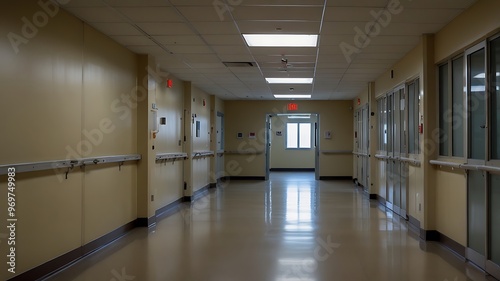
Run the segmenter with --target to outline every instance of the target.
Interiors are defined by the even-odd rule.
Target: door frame
[[[266,139],[265,148],[265,181],[269,180],[270,172],[271,143],[271,133],[272,127],[271,122],[271,118],[276,117],[283,115],[294,115],[294,113],[285,113],[279,114],[275,113],[266,114],[265,135],[265,141]],[[300,114],[309,114],[316,117],[316,121],[313,123],[315,124],[313,128],[314,132],[314,140],[313,144],[315,145],[314,151],[315,163],[315,179],[319,181],[320,175],[319,173],[320,169],[320,163],[319,159],[320,149],[320,114],[316,113],[300,112]]]

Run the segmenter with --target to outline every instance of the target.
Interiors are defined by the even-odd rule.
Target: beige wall
[[[184,178],[187,183],[187,189],[184,194],[186,196],[192,196],[196,191],[209,185],[210,183],[210,167],[211,159],[208,157],[199,157],[195,158],[191,157],[197,152],[203,152],[210,151],[211,146],[210,142],[211,110],[211,97],[206,93],[195,86],[190,82],[185,82],[185,88],[184,95],[186,115],[185,121],[187,142],[185,147],[186,151],[190,156],[189,160],[185,164]],[[196,136],[196,122],[200,121],[200,127],[199,136]]]
[[[286,149],[286,124],[290,122],[301,122],[302,119],[290,120],[285,116],[276,116],[272,118],[271,125],[271,147],[270,168],[315,168],[314,148],[303,150],[294,150]],[[315,117],[306,121],[312,124],[311,129],[313,129],[316,118]],[[281,131],[283,136],[277,136],[275,131]],[[312,134],[314,134],[314,130],[311,131]]]
[[[229,176],[265,176],[265,127],[267,114],[287,113],[286,109],[287,101],[225,101],[226,122],[225,141],[227,151],[254,152],[249,155],[230,154],[226,155],[226,171]],[[352,120],[352,101],[297,101],[300,113],[318,113],[320,120],[320,133],[322,137],[327,130],[332,131],[332,140],[319,139],[320,150],[347,150],[352,151],[352,138],[353,134],[352,123],[344,120]],[[320,176],[352,176],[352,155],[336,155],[320,153]],[[248,139],[249,132],[255,132],[257,136],[256,140]],[[244,139],[237,139],[237,132],[243,133]]]
[[[164,153],[176,153],[183,152],[183,134],[184,122],[183,118],[184,102],[184,83],[174,77],[171,76],[167,77],[157,77],[156,81],[155,100],[158,109],[157,118],[166,117],[166,125],[160,125],[158,133],[154,141],[155,149],[155,154]],[[183,160],[178,160],[174,161],[155,161],[152,183],[152,192],[155,198],[154,205],[154,209],[157,210],[183,197],[184,178],[183,177]],[[172,89],[167,87],[166,79],[171,79],[173,83]]]
[[[0,115],[1,120],[11,120],[0,122],[0,164],[5,164],[80,158],[98,156],[137,153],[137,129],[136,112],[133,107],[124,107],[126,111],[111,110],[114,102],[120,100],[122,94],[130,95],[136,86],[137,68],[137,56],[62,10],[46,26],[39,28],[37,35],[30,39],[28,44],[20,44],[17,55],[5,35],[0,38],[0,78],[3,89],[1,94]],[[137,165],[127,163],[119,170],[118,165],[104,165],[76,168],[65,178],[63,171],[45,171],[17,174],[18,225],[16,229],[18,243],[16,272],[21,273],[85,244],[135,219],[136,215]],[[15,32],[21,34],[21,17],[31,15],[40,10],[36,2],[21,1],[4,4],[1,14],[2,19],[1,34]],[[0,261],[5,264],[6,249],[2,246]],[[0,274],[2,280],[12,277],[3,270]],[[0,186],[6,186],[4,176],[0,180]],[[1,201],[6,201],[4,192],[0,195]],[[5,221],[5,211],[0,216]]]
[[[218,179],[219,179],[225,176],[224,165],[225,158],[224,153],[224,149],[219,149],[217,146],[217,132],[222,131],[222,136],[225,129],[222,123],[222,127],[217,126],[217,114],[220,113],[224,114],[224,101],[219,98],[215,96],[211,96],[211,126],[210,130],[211,146],[210,150],[214,151],[216,154],[211,160],[211,164],[210,183],[216,183]],[[222,117],[224,123],[225,117]]]
[[[500,31],[500,18],[497,13],[500,9],[500,1],[494,0],[480,0],[456,18],[435,35],[435,52],[434,61],[437,63],[452,56],[463,52],[466,48],[479,40],[483,40],[486,36],[491,35],[496,32]]]

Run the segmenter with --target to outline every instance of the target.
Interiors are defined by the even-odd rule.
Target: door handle
[[[486,125],[482,125],[481,127],[480,125],[480,128],[485,129],[486,127]]]

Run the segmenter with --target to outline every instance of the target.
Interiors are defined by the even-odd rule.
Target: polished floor
[[[164,218],[152,229],[138,228],[112,244],[52,276],[46,280],[94,280],[117,281],[138,280],[199,281],[362,281],[393,280],[397,281],[424,280],[447,281],[478,280],[493,280],[436,243],[423,243],[408,230],[406,221],[381,208],[378,204],[369,201],[359,188],[354,187],[351,181],[314,181],[314,173],[272,173],[270,181],[233,181],[220,186],[190,206],[183,206],[181,211]]]

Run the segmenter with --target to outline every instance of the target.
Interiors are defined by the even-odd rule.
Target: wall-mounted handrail
[[[95,165],[109,163],[120,163],[120,167],[124,162],[133,161],[137,161],[142,158],[140,154],[132,154],[130,155],[102,156],[97,157],[93,157],[71,160],[58,160],[38,162],[21,163],[17,163],[4,165],[0,165],[0,175],[8,174],[8,168],[15,168],[16,173],[31,172],[35,171],[52,170],[56,170],[64,168],[68,168],[71,169],[75,167],[83,166],[88,165]]]
[[[403,157],[399,157],[399,161],[401,161],[409,164],[413,166],[420,167],[421,165],[421,161],[416,159],[409,158]]]
[[[467,164],[463,164],[459,167],[466,170],[471,170],[484,171],[492,173],[500,173],[500,167],[489,166],[483,165],[475,165]]]
[[[170,160],[187,159],[189,154],[181,152],[177,152],[175,153],[160,153],[156,154],[156,161],[165,160]]]
[[[366,153],[356,152],[352,152],[353,155],[366,157],[370,156]]]
[[[215,155],[214,151],[196,151],[198,152],[193,152],[192,157],[190,158],[194,158],[207,157],[213,156]]]
[[[459,163],[443,161],[435,160],[431,160],[428,162],[432,165],[436,165],[439,166],[455,168],[460,169],[464,169],[463,165],[465,164],[463,163]]]
[[[376,158],[381,160],[385,160],[390,159],[390,156],[380,154],[376,154],[375,157]]]

